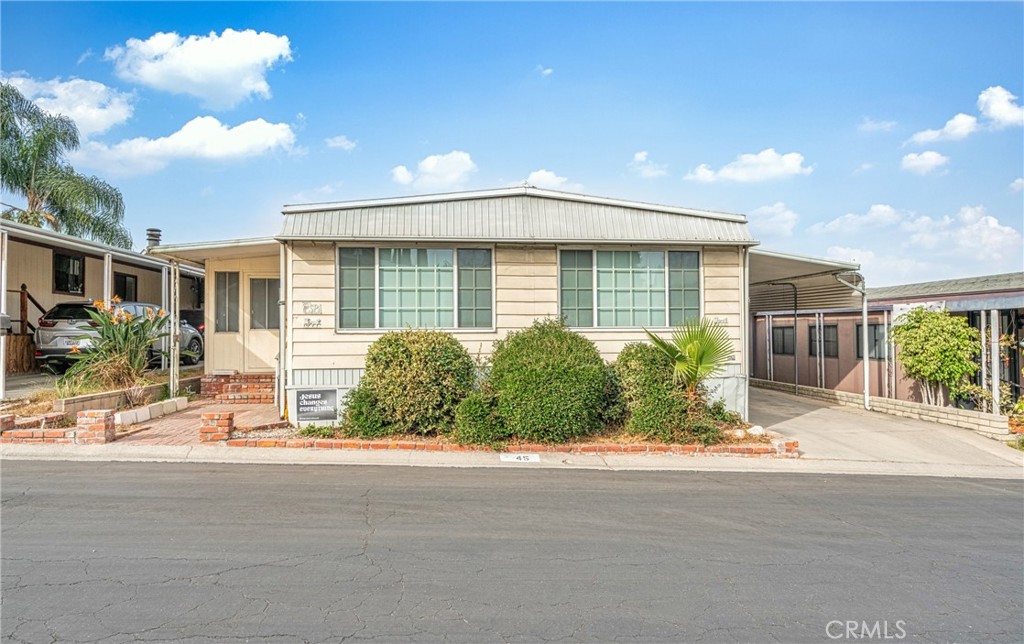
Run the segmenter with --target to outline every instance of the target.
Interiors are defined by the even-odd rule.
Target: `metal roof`
[[[99,256],[110,254],[114,260],[120,263],[142,267],[161,268],[168,266],[168,261],[128,249],[113,246],[29,225],[7,220],[0,220],[0,225],[8,234],[10,239],[23,241],[51,247],[68,249]],[[203,270],[182,267],[187,274],[202,275]]]
[[[754,245],[743,216],[566,193],[524,186],[494,190],[340,203],[285,206],[285,226],[278,240],[314,240],[465,241],[531,243],[606,243],[695,242],[707,244]]]
[[[884,287],[868,288],[868,296],[870,301],[959,296],[998,292],[1024,292],[1024,272],[1002,274],[943,280]]]

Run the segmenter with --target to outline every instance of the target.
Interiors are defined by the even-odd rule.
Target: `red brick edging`
[[[560,445],[530,444],[519,444],[500,451],[513,453],[526,452],[582,454],[669,454],[687,456],[705,455],[709,456],[722,455],[754,457],[799,458],[799,441],[774,438],[771,444],[741,445],[716,445],[707,447],[700,445],[627,444],[607,443]],[[493,448],[443,443],[391,440],[326,439],[299,438],[295,439],[250,438],[234,437],[225,441],[227,447],[280,448],[345,449],[358,450],[402,450],[444,452],[496,452]]]
[[[19,444],[105,444],[115,440],[115,428],[113,410],[91,410],[78,412],[76,427],[46,429],[42,428],[17,429],[14,415],[0,416],[0,430],[2,434],[0,442]]]

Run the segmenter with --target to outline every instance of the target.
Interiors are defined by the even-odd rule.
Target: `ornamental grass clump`
[[[147,308],[145,315],[135,316],[118,306],[120,299],[115,297],[110,303],[97,300],[93,302],[94,309],[86,309],[91,319],[86,328],[95,328],[96,334],[84,334],[78,338],[80,345],[88,343],[84,351],[74,346],[68,356],[75,362],[56,383],[57,392],[62,398],[92,391],[128,389],[145,383],[143,375],[155,350],[154,345],[167,336],[168,315],[161,309]]]

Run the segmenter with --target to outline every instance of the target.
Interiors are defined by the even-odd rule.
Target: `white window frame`
[[[597,269],[596,252],[601,251],[625,251],[662,252],[664,256],[665,312],[666,326],[646,328],[653,331],[670,331],[676,327],[670,326],[669,290],[669,252],[696,252],[698,256],[698,318],[704,318],[704,258],[703,247],[699,246],[626,245],[558,245],[556,249],[556,302],[559,317],[562,310],[561,295],[561,251],[592,251],[592,282],[593,286],[592,315],[595,325],[591,327],[569,327],[573,331],[584,332],[612,333],[627,331],[643,331],[644,327],[597,326]]]
[[[432,329],[455,333],[481,333],[492,334],[497,332],[496,285],[497,260],[495,244],[465,243],[368,243],[346,242],[334,244],[334,253],[335,333],[350,335],[357,334],[376,335],[405,328],[406,327],[390,327],[384,328],[380,326],[380,250],[393,248],[438,249],[451,250],[453,254],[453,321],[458,325],[458,292],[460,288],[458,270],[458,250],[489,250],[491,259],[491,327],[434,327]],[[341,248],[368,248],[374,251],[374,328],[348,328],[340,326],[340,252]]]

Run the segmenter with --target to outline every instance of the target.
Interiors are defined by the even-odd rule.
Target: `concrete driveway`
[[[1004,467],[1014,464],[1024,468],[1024,454],[997,441],[980,436],[968,430],[872,412],[857,407],[833,406],[812,399],[750,387],[750,421],[799,440],[804,459],[857,462],[875,462],[976,467]]]

